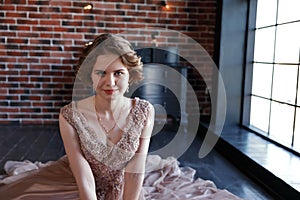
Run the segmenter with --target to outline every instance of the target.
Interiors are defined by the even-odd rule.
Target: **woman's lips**
[[[109,90],[111,89],[107,90],[104,90],[105,93],[109,95],[113,94],[115,90]]]

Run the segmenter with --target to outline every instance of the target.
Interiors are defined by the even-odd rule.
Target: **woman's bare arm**
[[[64,117],[60,114],[59,118],[59,122],[60,130],[64,145],[66,153],[67,154],[71,169],[75,178],[79,190],[80,200],[96,200],[95,181],[90,167],[87,161],[82,154],[79,143],[78,137],[73,127],[68,123]]]
[[[145,169],[145,165],[149,146],[151,136],[153,128],[154,122],[154,110],[153,106],[151,106],[147,121],[147,123],[143,130],[141,134],[139,147],[133,158],[128,164],[126,167],[125,172],[125,181],[123,197],[124,200],[137,200],[139,197],[143,182]]]

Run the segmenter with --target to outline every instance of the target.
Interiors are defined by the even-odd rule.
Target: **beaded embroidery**
[[[126,126],[123,130],[121,138],[115,145],[109,146],[97,139],[97,133],[89,125],[87,120],[81,112],[75,107],[75,103],[73,102],[65,106],[61,109],[61,113],[64,117],[74,128],[78,135],[81,149],[91,168],[96,182],[96,187],[97,199],[101,200],[108,199],[117,199],[121,198],[123,183],[124,185],[124,170],[127,164],[134,155],[138,148],[141,132],[146,122],[150,107],[149,102],[137,98],[134,99],[135,103],[128,116],[128,122]]]

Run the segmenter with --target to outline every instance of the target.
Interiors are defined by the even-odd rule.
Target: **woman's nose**
[[[109,86],[111,86],[115,85],[115,77],[113,75],[107,74],[105,78],[105,84]]]

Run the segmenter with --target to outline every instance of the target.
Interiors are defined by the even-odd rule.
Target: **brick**
[[[111,10],[105,10],[104,14],[108,16],[115,16],[113,15],[118,16],[125,16],[125,11]]]
[[[83,33],[87,32],[92,33],[96,33],[96,28],[76,28],[76,32]]]
[[[45,51],[41,52],[29,52],[29,55],[32,57],[49,57],[50,56],[50,52],[46,52]]]
[[[48,2],[51,4],[49,5],[54,6],[69,7],[73,6],[72,5],[72,1],[52,1],[54,0]]]
[[[20,108],[20,112],[25,113],[37,113],[41,112],[42,109],[40,108]],[[30,97],[36,98],[36,100],[40,100],[42,98],[39,96],[27,96]]]
[[[55,27],[54,30],[56,32],[61,32],[59,33],[64,32],[75,32],[75,28],[71,27],[73,28],[69,27],[67,28],[65,27]]]
[[[10,102],[10,106],[15,107],[26,107],[31,106],[31,102],[26,102],[24,101],[20,102],[16,102],[12,101],[14,102]]]
[[[19,11],[20,11],[27,12],[25,11],[30,12],[37,12],[37,7],[27,6],[16,6],[16,10]]]
[[[26,45],[19,45],[19,49],[22,50],[28,50],[32,51],[37,50],[41,50],[41,46]]]
[[[18,112],[19,109],[17,108],[5,107],[1,107],[0,109],[0,113],[11,113]]]
[[[31,44],[46,45],[50,45],[51,44],[51,40],[49,39],[39,39],[31,38],[29,43]]]
[[[7,56],[22,56],[24,57],[28,56],[28,52],[20,51],[7,51]]]
[[[2,23],[0,26],[0,30],[8,30],[8,26],[6,25],[2,25]]]
[[[13,57],[0,57],[0,62],[14,63],[17,61],[17,58]]]
[[[41,47],[42,50],[49,51],[63,51],[62,46],[45,46]]]
[[[40,61],[40,63],[50,63],[57,64],[61,63],[61,60],[60,59],[48,58],[41,58]]]
[[[9,71],[6,71],[10,73],[18,74],[18,71],[14,71],[15,69],[26,69],[28,68],[27,65],[28,64],[10,64],[6,65],[9,66],[6,68],[10,69]],[[14,69],[14,70],[11,70],[12,69]]]
[[[32,64],[30,65],[30,69],[35,70],[40,70],[38,71],[43,70],[50,70],[50,66],[46,64],[42,64],[38,63],[40,64]]]
[[[51,19],[51,15],[47,13],[29,13],[29,18],[34,19],[32,18],[37,19]]]
[[[93,27],[97,26],[98,27],[103,27],[104,25],[104,23],[103,22],[89,21],[83,21],[83,25],[84,27],[88,26]]]
[[[73,82],[74,81],[72,77],[55,77],[55,79],[54,77],[52,81],[56,83],[60,83]]]
[[[38,84],[32,83],[20,83],[20,87],[23,88],[37,88],[40,86]]]
[[[17,19],[16,21],[16,19],[8,18],[2,18],[1,20],[2,24],[8,24],[6,25],[11,24],[16,24]]]
[[[39,33],[27,32],[21,31],[23,32],[18,32],[18,37],[35,38],[39,37]]]
[[[6,17],[8,17],[11,18],[9,17],[14,18],[26,18],[27,14],[25,13],[11,12],[7,12],[6,15]]]
[[[53,13],[55,14],[51,13],[51,19],[62,19],[66,20],[67,19],[72,19],[72,17],[73,19],[72,14],[66,13]]]
[[[74,15],[73,18],[75,20],[88,20],[92,21],[96,19],[95,18],[94,15]]]
[[[53,103],[51,102],[46,102],[42,101],[44,102],[33,102],[32,105],[36,107],[53,107]]]
[[[129,3],[138,3],[143,4],[144,2],[144,0],[127,0],[124,2]]]
[[[116,9],[123,10],[136,10],[136,5],[134,4],[116,4]]]
[[[57,13],[61,12],[61,8],[60,7],[56,7],[52,6],[50,7],[39,7],[39,12],[44,13]]]
[[[5,37],[16,37],[17,33],[15,32],[11,32],[3,31],[5,32],[0,32],[0,36]]]
[[[62,7],[61,12],[66,13],[83,13],[83,8],[76,8],[72,7],[74,8],[70,7]]]
[[[8,4],[26,4],[26,0],[5,0],[5,3]]]
[[[48,89],[51,88],[58,89],[62,89],[63,87],[63,83],[43,83],[42,86],[42,88]],[[56,96],[51,96],[51,99],[50,97],[48,98],[47,99],[51,100],[49,99],[53,100],[59,96],[54,97]],[[43,99],[44,100],[45,100],[44,96]]]
[[[49,26],[34,26],[31,28],[33,32],[49,32],[53,31],[53,27]]]
[[[9,28],[10,30],[15,31],[30,31],[30,27],[29,26],[25,26],[17,25],[19,26],[14,25],[10,25]]]
[[[7,44],[7,46],[6,44],[4,48],[8,50],[15,49],[19,49],[19,45],[13,44]]]
[[[49,19],[45,20],[41,20],[40,19],[39,24],[43,26],[43,25],[52,26],[60,26],[61,22],[57,20]]]
[[[2,4],[4,5],[0,5],[0,10],[5,11],[3,10],[8,11],[15,11],[15,6],[14,5],[6,4]]]
[[[60,33],[44,32],[42,33],[40,33],[40,37],[43,38],[61,38],[62,36],[62,34]]]
[[[110,3],[107,1],[104,2],[106,3],[94,3],[94,9],[92,10],[100,9],[98,8],[103,9],[116,9],[116,6],[117,4],[113,2],[111,3]],[[123,1],[116,1],[117,3],[121,3]]]
[[[152,6],[146,5],[147,6],[141,5],[139,5],[138,8],[139,11],[156,11],[157,7],[156,9],[156,6]]]
[[[127,16],[142,17],[143,17],[147,16],[147,12],[133,11],[127,11],[126,17]],[[154,13],[158,16],[160,14]],[[152,14],[148,13],[148,15],[152,15],[153,13]]]
[[[63,21],[62,24],[64,26],[82,26],[82,23],[84,22],[80,21]]]
[[[18,58],[18,60],[17,58],[18,62],[25,63],[38,63],[39,61],[39,59],[33,58]]]
[[[45,5],[43,6],[50,5],[48,4],[52,1],[44,0],[28,0],[28,4],[31,5]]]

